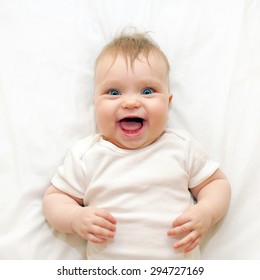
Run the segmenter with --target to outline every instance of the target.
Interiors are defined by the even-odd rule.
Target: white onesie
[[[195,187],[214,173],[219,165],[210,159],[202,147],[186,132],[167,129],[163,135],[154,143],[144,148],[136,150],[124,150],[105,140],[99,134],[91,136],[79,141],[71,150],[65,159],[64,164],[60,167],[52,180],[52,184],[62,191],[83,199],[85,206],[90,205],[105,209],[115,217],[117,221],[115,239],[101,245],[87,242],[87,259],[199,259],[199,252],[198,248],[187,254],[174,251],[172,246],[176,240],[167,236],[167,232],[171,227],[172,221],[194,202],[188,188]]]

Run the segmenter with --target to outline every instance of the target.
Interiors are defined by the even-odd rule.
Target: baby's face
[[[172,97],[168,88],[168,77],[167,68],[164,61],[156,54],[151,53],[149,56],[149,64],[144,56],[140,55],[134,62],[132,67],[129,60],[128,66],[123,56],[119,54],[113,64],[113,57],[107,55],[100,60],[97,65],[95,75],[95,86],[94,101],[96,122],[102,136],[107,140],[124,149],[137,149],[145,147],[154,142],[162,133],[166,125],[168,118],[168,112]]]

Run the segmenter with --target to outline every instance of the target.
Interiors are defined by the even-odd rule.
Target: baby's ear
[[[169,108],[172,102],[173,95],[170,93],[169,94],[168,106]]]

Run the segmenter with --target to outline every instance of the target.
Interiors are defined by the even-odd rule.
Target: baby
[[[57,231],[77,234],[87,240],[87,259],[199,259],[199,244],[209,228],[221,219],[227,211],[230,199],[230,187],[228,181],[216,162],[212,161],[202,147],[186,132],[166,128],[172,96],[169,90],[169,63],[165,55],[153,40],[146,34],[135,33],[121,35],[105,46],[96,61],[94,84],[94,102],[96,122],[99,132],[79,141],[70,151],[52,180],[52,184],[45,193],[43,206],[46,219]]]

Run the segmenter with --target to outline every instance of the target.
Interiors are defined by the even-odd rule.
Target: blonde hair
[[[130,34],[123,33],[116,37],[110,42],[106,45],[104,47],[99,55],[96,60],[95,68],[101,59],[108,54],[114,56],[113,61],[111,66],[112,66],[118,54],[122,54],[128,66],[129,59],[132,67],[135,60],[138,59],[140,54],[144,55],[149,65],[149,57],[150,51],[160,56],[164,60],[167,70],[168,74],[170,70],[170,65],[168,60],[166,56],[160,48],[147,33],[141,33],[135,32]]]

